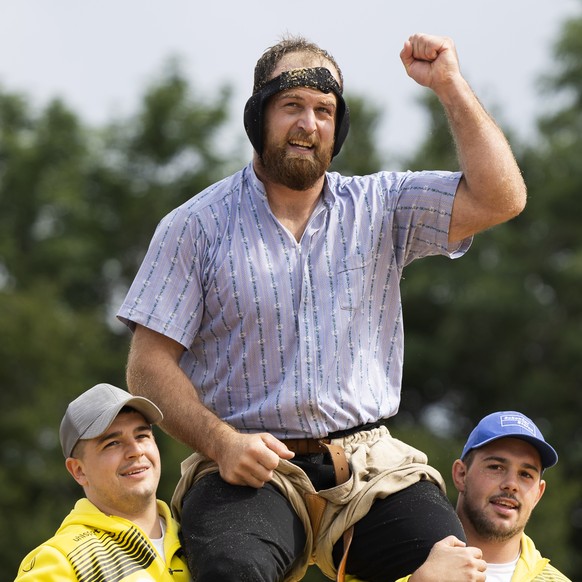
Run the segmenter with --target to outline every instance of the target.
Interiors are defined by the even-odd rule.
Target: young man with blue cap
[[[467,545],[451,536],[437,543],[424,564],[410,576],[397,582],[459,582],[469,580],[477,582],[569,582],[568,578],[562,574],[542,556],[524,530],[533,510],[545,492],[546,483],[542,478],[543,472],[557,463],[558,455],[552,446],[547,443],[539,429],[530,418],[517,411],[499,411],[484,417],[470,434],[460,458],[453,463],[452,477],[459,494],[456,509],[467,538]]]
[[[533,510],[545,492],[546,484],[542,477],[545,470],[558,462],[558,455],[552,446],[547,443],[539,429],[530,418],[516,411],[502,411],[493,413],[483,418],[471,433],[460,458],[454,462],[452,470],[453,480],[459,494],[456,508],[467,536],[468,543],[481,549],[487,565],[487,581],[506,582],[518,582],[560,580],[568,580],[542,556],[524,530]]]
[[[126,391],[103,382],[86,391],[69,404],[60,426],[60,439],[67,469],[84,491],[86,497],[79,500],[53,536],[28,554],[21,563],[16,581],[62,580],[134,582],[149,580],[172,582],[188,582],[190,578],[178,535],[178,527],[165,503],[155,498],[160,476],[160,456],[151,427],[163,419],[162,413],[154,403],[143,397],[134,397]]]

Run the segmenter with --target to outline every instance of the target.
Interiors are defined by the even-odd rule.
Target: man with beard
[[[450,537],[437,545],[423,566],[411,576],[397,582],[440,582],[451,579],[463,567],[464,580],[495,582],[570,582],[567,578],[543,558],[524,530],[533,510],[545,492],[546,483],[542,478],[543,471],[558,462],[557,452],[545,440],[541,432],[531,419],[516,411],[503,411],[493,413],[483,418],[471,433],[459,459],[453,463],[452,476],[458,495],[456,510],[463,525],[469,547],[463,548],[464,544]],[[482,558],[487,564],[486,571],[481,573],[469,558],[471,550],[482,551]]]
[[[405,42],[400,57],[410,77],[434,91],[446,110],[457,147],[462,172],[383,172],[361,177],[346,177],[327,170],[332,159],[340,150],[349,129],[349,110],[343,98],[343,76],[333,56],[302,38],[287,38],[265,52],[256,64],[253,92],[245,107],[244,126],[255,151],[252,162],[244,169],[204,190],[163,219],[117,317],[134,331],[127,369],[129,390],[152,398],[164,412],[164,429],[195,451],[182,465],[182,477],[172,501],[175,514],[180,517],[190,569],[196,580],[301,580],[309,564],[316,563],[327,576],[341,579],[345,570],[370,581],[396,579],[421,566],[435,542],[450,534],[463,538],[460,523],[444,494],[444,482],[423,453],[391,437],[384,422],[398,411],[402,373],[403,329],[399,284],[403,268],[416,258],[439,254],[454,258],[466,253],[473,234],[518,215],[525,205],[526,187],[506,139],[478,101],[462,75],[452,40],[418,33]]]

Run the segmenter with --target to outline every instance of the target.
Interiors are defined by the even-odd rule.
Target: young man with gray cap
[[[552,566],[547,558],[543,558],[524,530],[533,510],[545,492],[546,483],[542,478],[543,471],[557,463],[559,457],[553,447],[546,442],[540,430],[530,418],[517,411],[501,411],[490,414],[482,419],[470,434],[460,458],[453,463],[452,474],[458,497],[456,509],[467,537],[467,545],[451,536],[435,545],[426,562],[413,575],[396,582],[447,582],[470,580],[478,582],[569,582],[569,579]]]
[[[124,582],[148,580],[182,582],[190,580],[178,535],[178,527],[165,503],[156,499],[161,466],[159,453],[151,427],[164,418],[157,406],[145,398],[137,397],[109,384],[97,384],[69,404],[60,426],[60,438],[67,470],[83,488],[86,498],[80,499],[53,536],[27,555],[22,562],[16,580],[22,582],[45,580],[103,580]]]

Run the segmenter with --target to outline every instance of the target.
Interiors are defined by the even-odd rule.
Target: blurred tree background
[[[12,578],[23,555],[54,532],[81,492],[65,470],[58,438],[58,426],[68,402],[85,389],[103,380],[123,387],[129,334],[113,316],[142,258],[155,227],[163,215],[196,192],[247,163],[242,139],[234,141],[225,131],[231,101],[228,87],[212,97],[199,94],[182,73],[178,63],[172,62],[144,95],[140,110],[129,119],[116,120],[101,128],[88,128],[64,102],[56,100],[37,112],[25,97],[0,87],[0,443],[0,578]],[[471,428],[484,414],[501,409],[518,409],[533,418],[560,454],[560,464],[547,473],[548,488],[527,529],[542,553],[572,579],[582,580],[582,432],[579,420],[582,407],[582,230],[582,17],[566,22],[554,47],[554,68],[542,80],[549,108],[539,120],[537,137],[522,145],[511,137],[511,127],[505,127],[528,184],[529,200],[525,212],[515,220],[476,236],[471,252],[459,262],[436,257],[407,267],[403,284],[406,331],[406,354],[401,411],[388,424],[394,435],[424,450],[447,479],[452,500],[455,496],[449,470]],[[381,109],[360,96],[348,95],[352,116],[351,135],[333,168],[345,173],[362,174],[381,169],[457,169],[454,148],[439,104],[429,95],[420,103],[430,120],[428,135],[411,160],[404,160],[378,152],[375,133]],[[169,500],[179,475],[179,463],[189,451],[158,431],[164,467],[159,496]],[[312,567],[305,580],[325,579]]]

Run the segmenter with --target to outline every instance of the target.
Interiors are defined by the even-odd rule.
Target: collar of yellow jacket
[[[533,541],[523,532],[521,539],[521,554],[516,567],[514,574],[512,578],[512,582],[520,582],[523,580],[531,580],[536,576],[541,573],[549,562],[549,559],[543,558],[540,553],[536,548]]]

